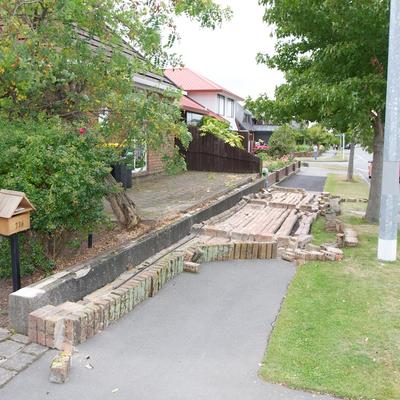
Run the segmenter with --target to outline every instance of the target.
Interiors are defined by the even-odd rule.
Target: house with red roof
[[[236,121],[236,111],[238,103],[244,100],[243,98],[196,72],[188,68],[177,68],[175,69],[167,69],[165,72],[166,77],[182,90],[186,93],[182,98],[181,103],[181,107],[185,114],[186,122],[190,125],[196,125],[204,115],[208,115],[228,121],[232,130],[239,130]]]

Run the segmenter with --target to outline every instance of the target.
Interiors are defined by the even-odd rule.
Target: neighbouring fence
[[[180,146],[181,154],[185,157],[188,170],[221,172],[244,173],[259,173],[261,166],[261,160],[257,157],[251,154],[245,150],[233,147],[212,135],[208,134],[202,137],[196,127],[190,127],[189,129],[193,137],[193,139],[186,151]]]

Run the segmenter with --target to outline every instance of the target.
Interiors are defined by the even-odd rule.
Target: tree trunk
[[[127,229],[130,229],[134,227],[138,224],[140,220],[136,210],[136,207],[133,201],[129,198],[124,190],[121,187],[118,191],[110,193],[107,197],[108,202],[109,202],[114,213],[120,224]],[[111,174],[106,177],[106,184],[110,187],[114,187],[118,186],[118,184]]]
[[[383,158],[384,132],[384,125],[379,114],[373,121],[374,132],[373,151],[373,162],[371,178],[371,182],[368,203],[365,218],[368,222],[375,223],[379,222],[381,191],[382,180]]]
[[[350,152],[348,164],[347,175],[347,181],[353,181],[354,163],[355,144],[351,142],[350,147]]]

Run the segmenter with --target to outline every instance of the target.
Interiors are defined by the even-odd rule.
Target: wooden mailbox
[[[23,192],[20,192],[2,189],[0,192],[0,235],[6,236],[10,236],[16,233],[30,229],[30,213],[35,210],[35,209]]]

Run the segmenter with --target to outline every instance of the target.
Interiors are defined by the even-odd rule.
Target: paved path
[[[257,177],[257,174],[243,174],[221,173],[193,171],[188,171],[183,173],[171,176],[159,175],[143,178],[134,181],[133,188],[127,192],[136,204],[140,216],[145,219],[156,220],[162,219],[170,215],[175,215],[192,207],[217,197],[230,190],[235,187],[248,183],[252,179]]]
[[[301,188],[308,191],[323,192],[327,173],[332,171],[328,171],[315,167],[304,167],[303,165],[301,170],[297,175],[293,175],[286,179],[282,182],[278,184],[278,186],[285,187]]]
[[[49,352],[32,367],[20,374],[0,392],[1,400],[42,400],[46,399],[69,400],[73,399],[86,400],[120,399],[127,400],[281,400],[294,400],[329,399],[325,397],[290,390],[280,386],[266,383],[256,376],[271,327],[276,317],[288,285],[295,274],[295,267],[288,262],[273,260],[267,262],[259,260],[212,263],[203,265],[199,275],[183,274],[171,282],[155,297],[141,304],[121,321],[79,347],[79,354],[75,356],[70,381],[63,385],[49,384],[48,379],[49,360],[54,352]],[[95,369],[84,367],[89,361]]]

